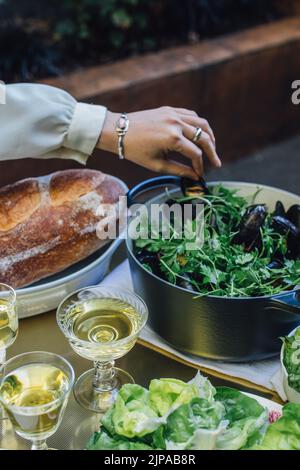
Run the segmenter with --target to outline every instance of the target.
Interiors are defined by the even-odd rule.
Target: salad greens
[[[247,449],[262,442],[264,431],[268,424],[268,411],[254,399],[236,390],[225,387],[214,388],[209,381],[198,373],[194,379],[188,383],[173,379],[152,380],[148,390],[138,385],[126,384],[120,390],[115,403],[102,418],[100,431],[94,434],[87,444],[87,450],[107,450],[118,449],[123,450],[162,449],[173,450],[196,449],[208,450],[217,449]]]
[[[290,386],[295,390],[300,393],[300,329],[299,327],[293,335],[282,338],[284,346],[283,353],[283,363],[285,367],[288,374],[288,382]]]
[[[187,197],[177,198],[173,201],[182,204],[197,201],[204,204],[204,243],[202,247],[196,250],[189,250],[186,243],[190,241],[181,232],[179,237],[171,220],[171,237],[167,239],[161,232],[152,235],[150,226],[145,228],[149,238],[138,238],[134,243],[136,256],[142,252],[141,261],[148,270],[154,272],[153,265],[156,261],[159,266],[156,274],[174,284],[194,290],[200,296],[212,294],[217,296],[236,297],[272,295],[293,288],[300,283],[300,260],[288,259],[288,234],[283,235],[278,233],[272,225],[272,214],[267,214],[264,222],[260,229],[260,246],[254,246],[250,250],[246,249],[243,243],[234,243],[235,238],[238,233],[243,216],[246,212],[249,202],[246,198],[239,196],[235,190],[230,190],[221,185],[214,187],[211,193],[196,198]],[[185,229],[190,225],[190,230],[195,232],[196,220],[189,220],[185,222]],[[268,265],[276,258],[283,261],[275,268]],[[253,203],[256,195],[254,195],[251,202]],[[153,263],[149,260],[153,256]]]
[[[282,417],[268,427],[260,444],[252,446],[254,450],[300,450],[300,405],[298,404],[289,403],[283,407],[283,413]]]
[[[225,410],[224,417],[228,422],[228,426],[218,438],[217,445],[219,449],[225,450],[229,449],[236,450],[242,448],[247,448],[251,446],[253,442],[253,439],[259,438],[259,432],[265,425],[268,419],[268,413],[257,401],[241,393],[237,390],[225,387],[219,387],[215,399],[220,401],[224,406]]]
[[[165,426],[161,426],[156,432],[153,437],[153,441],[158,448],[170,450],[189,449],[215,449],[217,437],[226,424],[222,422],[223,413],[224,409],[221,403],[200,398],[193,398],[189,403],[182,405],[168,416]]]
[[[199,396],[199,392],[196,384],[192,383],[186,384],[180,380],[174,379],[161,379],[159,380],[155,379],[151,381],[149,388],[151,405],[159,416],[163,416],[167,414],[170,409],[175,409],[182,404],[189,403],[192,398]]]

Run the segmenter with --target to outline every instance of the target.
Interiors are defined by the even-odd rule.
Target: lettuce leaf
[[[189,380],[188,384],[197,386],[198,392],[198,397],[206,399],[210,401],[214,400],[214,397],[216,393],[216,390],[210,382],[208,378],[205,377],[198,371],[194,378],[190,381]]]
[[[199,374],[189,383],[174,379],[168,379],[152,380],[150,384],[149,391],[141,386],[134,384],[127,384],[122,387],[117,396],[115,404],[108,410],[102,418],[102,424],[107,431],[112,435],[119,435],[128,438],[133,438],[142,437],[152,433],[162,425],[166,423],[168,415],[181,405],[189,402],[195,397],[203,396],[212,399],[215,392],[209,381]]]
[[[155,410],[152,408],[150,400],[150,395],[148,390],[136,384],[127,384],[122,387],[117,396],[115,403],[112,407],[102,418],[102,424],[110,433],[124,436],[128,438],[141,437],[154,431],[159,427],[162,422]]]
[[[134,384],[127,384],[122,387],[117,396],[115,404],[111,408],[102,418],[102,424],[109,433],[113,435],[117,434],[129,438],[142,437],[155,431],[162,424],[166,423],[168,415],[182,404],[189,403],[191,399],[200,395],[212,397],[215,391],[207,380],[196,376],[190,383],[186,383],[180,380],[172,379],[151,380],[149,391],[141,386]]]
[[[252,450],[300,450],[300,404],[289,403],[283,407],[283,414],[281,418],[268,427],[265,434],[262,439],[260,444],[253,446]]]
[[[151,381],[149,389],[151,405],[156,411],[159,416],[163,416],[168,414],[183,404],[188,403],[194,398],[198,397],[207,399],[212,401],[215,393],[215,388],[210,384],[209,380],[204,377],[198,372],[197,374],[190,382],[186,383],[180,380],[167,378],[159,379],[155,379]]]
[[[161,426],[154,434],[153,438],[153,442],[161,448],[169,450],[190,449],[208,450],[214,448],[217,436],[224,427],[220,426],[224,410],[223,404],[196,397],[192,399],[189,403],[180,406],[168,416],[167,422],[165,426]]]
[[[86,446],[86,450],[152,450],[153,448],[141,441],[134,441],[123,438],[119,436],[111,436],[108,432],[101,428],[100,432],[95,432],[88,442]]]
[[[225,408],[224,419],[228,421],[228,425],[218,437],[216,448],[222,450],[237,450],[243,448],[247,448],[253,445],[255,441],[259,441],[260,436],[268,422],[268,411],[254,399],[234,389],[226,387],[218,387],[215,397],[216,401],[221,402]]]
[[[186,383],[180,380],[174,379],[155,379],[151,381],[149,389],[151,405],[160,417],[167,414],[171,409],[175,409],[182,404],[187,403],[193,398],[198,396],[198,389],[196,385]]]

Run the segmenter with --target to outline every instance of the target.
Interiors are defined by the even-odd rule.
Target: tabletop
[[[20,320],[19,334],[16,341],[7,351],[8,358],[27,351],[47,351],[62,355],[70,361],[74,368],[77,377],[86,370],[92,368],[92,363],[75,354],[56,324],[55,311],[40,315]],[[188,381],[195,375],[195,369],[150,349],[141,344],[137,344],[126,356],[117,361],[117,365],[130,373],[138,384],[148,386],[150,379],[164,377],[171,377]],[[100,416],[84,409],[79,406],[71,393],[64,418],[58,431],[47,441],[50,447],[58,449],[83,449],[89,437],[99,426]],[[8,420],[4,420],[0,426],[0,448],[11,449],[28,449],[30,444],[15,435]],[[214,385],[232,385],[230,381],[205,373]],[[270,399],[275,399],[271,392],[267,392],[262,395]],[[243,391],[254,392],[250,387],[239,386]]]

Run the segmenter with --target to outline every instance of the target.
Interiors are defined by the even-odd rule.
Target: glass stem
[[[5,348],[1,348],[0,351],[0,366],[1,366],[5,363],[6,357],[6,350]],[[6,419],[4,415],[4,411],[2,406],[0,403],[0,421],[1,421]],[[2,378],[0,374],[0,383]]]
[[[32,440],[31,450],[48,450],[48,448],[47,444],[45,440],[34,440],[33,442]]]
[[[1,366],[5,363],[6,357],[6,349],[4,348],[0,348],[0,366]],[[0,378],[1,380],[1,376]]]
[[[101,392],[105,392],[110,391],[114,389],[116,385],[116,379],[115,375],[114,361],[108,361],[104,362],[96,361],[94,363],[94,368],[93,387],[96,391]]]

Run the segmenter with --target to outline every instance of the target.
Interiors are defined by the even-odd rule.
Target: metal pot
[[[195,293],[174,285],[158,277],[144,268],[134,255],[131,240],[127,236],[127,247],[134,289],[145,301],[149,309],[149,323],[153,330],[170,344],[179,350],[206,358],[238,362],[263,359],[279,354],[281,343],[279,337],[286,335],[300,324],[300,289],[273,296],[233,298],[216,297],[212,295],[195,299]],[[300,202],[300,196],[268,186],[239,182],[221,182],[226,187],[238,189],[240,194],[247,197],[253,194],[259,187],[260,191],[256,199],[256,203],[266,203],[269,210],[273,210],[277,200],[281,200],[287,208],[291,205]],[[168,197],[162,187],[175,194],[180,194],[180,178],[167,176],[148,180],[138,185],[128,193],[129,206],[135,202],[145,202],[145,192],[155,191],[156,195],[147,199],[148,206],[153,202],[164,202]],[[220,183],[212,182],[210,186]]]

